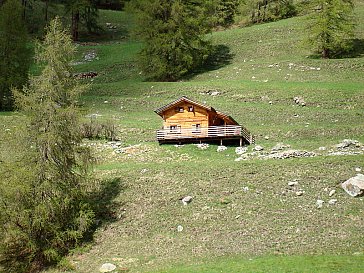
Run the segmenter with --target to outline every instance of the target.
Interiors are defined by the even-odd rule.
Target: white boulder
[[[360,196],[364,194],[364,175],[362,174],[358,174],[354,177],[353,177],[342,183],[342,187],[349,195],[353,197]]]

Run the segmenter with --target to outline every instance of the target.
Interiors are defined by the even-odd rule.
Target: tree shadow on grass
[[[117,221],[121,219],[124,211],[125,202],[120,201],[117,197],[126,189],[125,185],[122,181],[120,177],[115,178],[101,181],[99,185],[97,190],[92,193],[89,197],[89,202],[92,208],[95,213],[95,223],[93,227],[87,237],[85,241],[91,240],[96,229],[109,224]]]
[[[118,28],[114,30],[99,26],[99,27],[96,31],[92,32],[87,32],[86,30],[80,31],[79,37],[79,41],[77,42],[84,43],[103,43],[119,41],[126,41],[130,38],[130,34],[128,29],[124,26],[118,26]]]
[[[225,45],[217,45],[215,46],[214,46],[211,53],[204,63],[204,64],[198,67],[185,77],[185,79],[190,79],[198,75],[199,74],[205,73],[211,71],[217,70],[223,67],[232,63],[232,60],[234,56],[231,52],[229,47]]]
[[[330,59],[357,58],[364,57],[364,39],[354,39],[350,42],[352,42],[352,48],[346,52],[340,51],[332,53],[332,55],[330,58]],[[313,54],[309,56],[309,58],[314,59],[321,59],[322,57],[322,55],[318,52],[315,54]]]
[[[343,55],[344,58],[353,58],[364,57],[364,39],[353,39],[352,44],[353,42],[353,47],[348,53],[344,54]]]

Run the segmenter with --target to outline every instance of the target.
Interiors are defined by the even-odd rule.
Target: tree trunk
[[[322,50],[322,58],[326,59],[330,57],[330,53],[329,49],[325,48]]]
[[[48,20],[48,12],[49,0],[46,0],[45,3],[45,21],[47,24]]]
[[[79,35],[79,29],[78,31],[80,15],[78,10],[76,11],[72,11],[72,35],[73,41],[78,41]]]
[[[24,22],[26,19],[26,12],[27,0],[22,0],[23,11],[23,15],[22,15]]]

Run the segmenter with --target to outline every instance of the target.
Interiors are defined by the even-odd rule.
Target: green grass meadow
[[[110,217],[105,217],[93,235],[93,240],[71,252],[66,259],[68,268],[50,268],[44,272],[97,272],[102,264],[109,262],[117,266],[116,272],[358,272],[364,272],[364,197],[352,198],[342,190],[340,184],[356,174],[358,168],[364,169],[364,146],[355,149],[356,154],[346,155],[330,154],[343,139],[353,139],[364,144],[364,47],[359,47],[350,58],[323,60],[316,57],[304,45],[306,17],[296,17],[276,22],[241,28],[236,27],[211,33],[209,37],[220,49],[221,56],[205,67],[177,82],[147,82],[137,65],[138,52],[144,46],[129,34],[134,22],[128,13],[100,10],[100,24],[106,31],[96,39],[85,38],[78,46],[77,61],[82,63],[74,66],[76,72],[96,71],[97,78],[82,80],[91,87],[80,99],[82,118],[87,121],[89,115],[97,114],[100,121],[112,120],[118,127],[118,134],[125,152],[119,153],[106,145],[107,141],[87,141],[94,149],[98,163],[95,167],[95,175],[109,187],[107,194]],[[264,147],[263,155],[268,153],[277,143],[289,144],[292,149],[316,152],[316,157],[281,159],[262,159],[258,154],[247,160],[236,161],[235,146],[229,146],[225,152],[217,152],[217,144],[202,151],[192,144],[177,147],[173,145],[158,145],[154,132],[162,126],[162,120],[154,110],[182,96],[186,96],[227,113],[256,136],[256,144]],[[0,141],[0,162],[14,160],[11,147],[6,143],[15,135],[21,115],[17,113],[0,113],[0,136],[4,141]],[[358,25],[356,33],[359,44],[364,45],[364,3],[358,0],[356,10]],[[298,106],[292,99],[299,95],[307,102],[305,107]],[[183,206],[180,199],[189,194],[194,198],[189,205]],[[84,55],[95,52],[97,57],[91,61],[84,61]],[[318,209],[315,202],[319,199],[324,200],[323,208]],[[208,90],[219,91],[219,96],[208,96]],[[106,29],[106,22],[115,25],[117,29]],[[286,184],[294,180],[299,183],[292,188]],[[327,203],[332,198],[338,199],[334,206]],[[328,196],[331,189],[336,191],[333,197]],[[183,226],[183,231],[176,230],[179,225]],[[300,196],[296,195],[297,190],[304,193]],[[252,153],[253,145],[247,149]]]

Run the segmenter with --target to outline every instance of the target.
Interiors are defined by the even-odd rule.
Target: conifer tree
[[[65,7],[67,13],[71,15],[71,31],[73,40],[75,41],[79,40],[79,27],[82,23],[87,29],[89,33],[98,29],[97,20],[98,17],[97,0],[63,0]]]
[[[237,9],[241,1],[239,0],[217,0],[216,6],[217,20],[217,24],[226,27],[234,23],[234,17],[237,12]]]
[[[78,114],[75,103],[78,97],[85,87],[77,83],[72,74],[70,65],[75,49],[70,36],[63,30],[59,19],[55,19],[50,24],[44,42],[37,48],[36,59],[44,68],[40,76],[32,77],[28,86],[24,87],[22,92],[15,92],[16,105],[27,116],[29,121],[22,138],[18,141],[18,145],[22,147],[23,153],[18,160],[9,163],[9,167],[0,172],[0,262],[6,272],[32,272],[39,271],[42,266],[58,262],[83,236],[89,229],[92,224],[94,214],[87,201],[85,190],[88,182],[91,159],[87,148],[80,146],[81,138],[78,120]]]
[[[18,0],[7,0],[0,9],[0,110],[12,110],[13,106],[13,95],[10,88],[15,87],[19,88],[26,83],[28,76],[27,77],[30,64],[31,58],[30,59],[31,52],[27,45],[27,36],[26,27],[22,17],[22,6]]]
[[[274,21],[282,19],[291,17],[296,15],[296,8],[293,0],[247,0],[245,3],[246,8],[250,11],[250,19],[252,23],[260,23]]]
[[[199,0],[137,0],[132,2],[132,8],[136,14],[137,22],[136,33],[140,36],[144,43],[144,47],[141,52],[140,57],[141,68],[148,78],[159,80],[173,81],[178,79],[198,66],[202,64],[209,54],[211,49],[210,42],[206,39],[205,35],[211,30],[212,24],[209,18],[205,1]]]
[[[338,55],[351,49],[352,45],[352,39],[354,35],[354,28],[355,26],[353,16],[354,5],[352,0],[316,0],[314,3],[314,11],[309,18],[308,29],[308,41],[309,45],[319,52],[323,58],[329,58]]]

